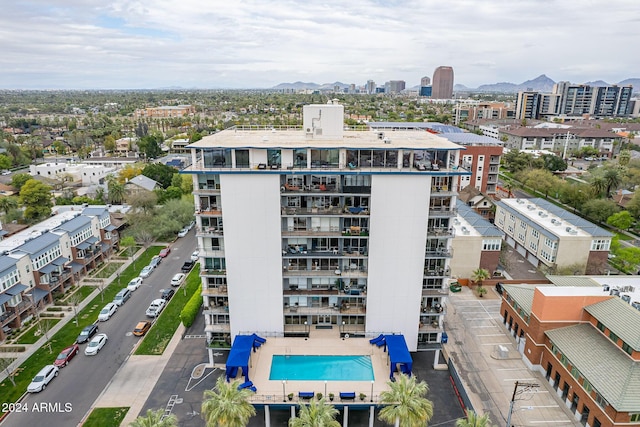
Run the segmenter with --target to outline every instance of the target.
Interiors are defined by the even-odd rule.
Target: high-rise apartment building
[[[403,334],[411,351],[434,346],[441,341],[445,300],[449,285],[452,230],[450,221],[456,216],[457,176],[469,174],[459,166],[460,146],[429,132],[402,130],[392,132],[344,130],[342,104],[305,105],[302,130],[230,129],[211,135],[190,145],[194,165],[183,172],[193,174],[206,334],[210,342],[228,341],[240,333],[261,332],[274,336],[298,336],[310,327],[333,329],[337,336],[393,332]]]
[[[440,66],[434,71],[432,89],[432,98],[437,99],[451,99],[453,95],[454,75],[453,68],[449,66]]]
[[[404,90],[406,86],[406,82],[403,80],[394,80],[387,82],[385,85],[385,93],[399,93]]]
[[[366,86],[366,93],[369,94],[375,94],[376,92],[376,85],[375,81],[371,80],[368,80]]]
[[[422,87],[429,86],[431,85],[431,81],[430,77],[426,76],[425,76],[421,78],[421,81],[420,86]]]

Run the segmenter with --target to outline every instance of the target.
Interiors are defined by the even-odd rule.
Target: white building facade
[[[206,332],[210,344],[228,344],[237,334],[258,332],[265,335],[307,336],[311,328],[333,329],[338,335],[366,336],[384,332],[404,334],[410,351],[435,348],[440,344],[450,272],[451,244],[450,222],[455,217],[458,176],[468,174],[460,165],[460,146],[428,132],[400,131],[389,133],[378,131],[344,131],[342,105],[334,104],[304,106],[303,130],[255,130],[229,129],[191,144],[192,166],[181,173],[193,174]],[[417,167],[427,161],[440,167],[427,170]]]

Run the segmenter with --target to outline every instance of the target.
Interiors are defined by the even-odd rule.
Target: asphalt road
[[[13,412],[2,423],[3,427],[39,426],[58,427],[77,426],[103,390],[130,354],[138,338],[132,335],[132,331],[139,320],[146,320],[145,311],[152,300],[160,297],[160,290],[170,287],[171,276],[180,271],[182,264],[189,259],[196,246],[194,229],[186,237],[179,239],[171,245],[172,251],[134,293],[131,298],[107,321],[99,323],[99,332],[108,334],[109,341],[96,356],[84,356],[85,344],[81,344],[79,353],[42,392],[35,394],[28,394],[20,404],[21,412]],[[97,314],[109,301],[97,302],[94,307]],[[51,354],[52,363],[58,354]],[[137,269],[143,268],[141,263]]]

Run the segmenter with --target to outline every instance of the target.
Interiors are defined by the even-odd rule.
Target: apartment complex
[[[147,118],[172,118],[188,116],[195,114],[195,107],[191,105],[179,105],[177,106],[165,106],[145,108],[134,111],[134,119]]]
[[[633,90],[632,86],[619,86],[615,85],[603,86],[593,86],[581,84],[573,84],[569,82],[557,82],[551,94],[534,91],[522,91],[518,93],[516,105],[516,119],[539,119],[547,117],[581,117],[585,116],[594,117],[626,117],[632,114],[631,94]]]
[[[508,119],[513,119],[516,115],[515,105],[511,102],[497,102],[473,100],[464,100],[456,102],[454,110],[454,123],[457,125],[470,120],[487,119],[491,120]]]
[[[613,234],[541,198],[525,199],[512,198],[496,201],[495,225],[506,234],[506,243],[528,260],[534,267],[545,266],[551,270],[567,268],[573,268],[573,274],[603,274],[607,266],[607,259]]]
[[[612,156],[615,141],[621,139],[621,137],[605,129],[564,126],[562,127],[518,127],[507,129],[500,129],[499,134],[503,141],[505,148],[523,150],[546,150],[558,153],[564,157],[585,147],[595,148],[601,155]]]
[[[501,309],[504,324],[517,341],[518,350],[531,369],[539,371],[582,425],[597,427],[630,426],[640,426],[640,302],[624,298],[621,288],[628,297],[630,291],[634,298],[640,299],[640,292],[635,292],[638,277],[622,277],[604,276],[592,278],[586,277],[550,276],[553,285],[504,285],[503,299]]]
[[[300,336],[313,328],[333,329],[342,336],[373,334],[384,331],[404,334],[410,350],[439,347],[452,256],[450,227],[456,211],[457,178],[469,173],[458,167],[460,146],[429,132],[408,130],[391,132],[344,130],[342,105],[332,104],[304,106],[303,130],[254,129],[231,128],[191,144],[192,166],[181,172],[193,174],[206,332],[209,342],[227,342],[237,334],[250,331],[270,335]]]
[[[107,207],[92,206],[63,212],[35,226],[0,241],[0,321],[0,341],[4,339],[11,329],[18,328],[35,314],[35,310],[47,304],[52,303],[56,294],[64,291],[79,281],[81,277],[91,270],[109,254],[117,244],[118,238],[116,227],[111,224],[111,218]]]

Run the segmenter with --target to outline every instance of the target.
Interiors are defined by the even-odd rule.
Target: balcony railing
[[[198,237],[217,236],[222,236],[224,235],[224,231],[222,228],[218,227],[212,227],[206,226],[208,227],[197,227],[196,230],[196,234]]]
[[[440,248],[436,249],[428,248],[425,252],[425,257],[430,258],[449,258],[453,257],[453,248],[444,249],[446,248]]]
[[[293,227],[287,227],[282,229],[282,236],[299,236],[312,235],[333,236],[337,237],[342,235],[338,227],[324,228],[318,227],[314,227],[306,228],[302,229]]]
[[[17,313],[10,311],[6,311],[6,312],[0,315],[0,325],[4,326],[10,322],[17,317]]]
[[[422,296],[439,296],[448,295],[449,293],[449,288],[444,286],[441,287],[433,288],[427,288],[423,287],[422,290]]]
[[[211,216],[215,216],[222,215],[221,209],[220,207],[212,206],[202,206],[196,209],[196,214],[198,215]]]
[[[219,276],[226,275],[226,270],[224,269],[202,269],[201,271],[201,275],[204,276]]]
[[[430,278],[445,278],[449,276],[450,275],[450,271],[447,267],[446,269],[439,268],[437,269],[424,269],[424,276]]]
[[[344,304],[313,306],[284,306],[284,314],[292,313],[296,313],[300,315],[321,315],[344,314],[366,314],[366,307],[364,304],[344,303]]]
[[[449,228],[442,227],[444,228],[429,228],[427,231],[427,237],[430,238],[453,238],[455,235],[455,230],[453,227]]]
[[[227,323],[220,323],[218,324],[206,324],[205,327],[204,331],[207,332],[213,332],[211,333],[220,332],[230,332],[230,325]]]
[[[455,217],[458,213],[456,208],[440,207],[442,208],[430,208],[429,211],[429,216],[432,217],[449,217],[447,218]]]
[[[204,296],[227,296],[228,294],[227,286],[225,285],[221,285],[223,286],[213,287],[208,287],[202,290],[201,295]]]

